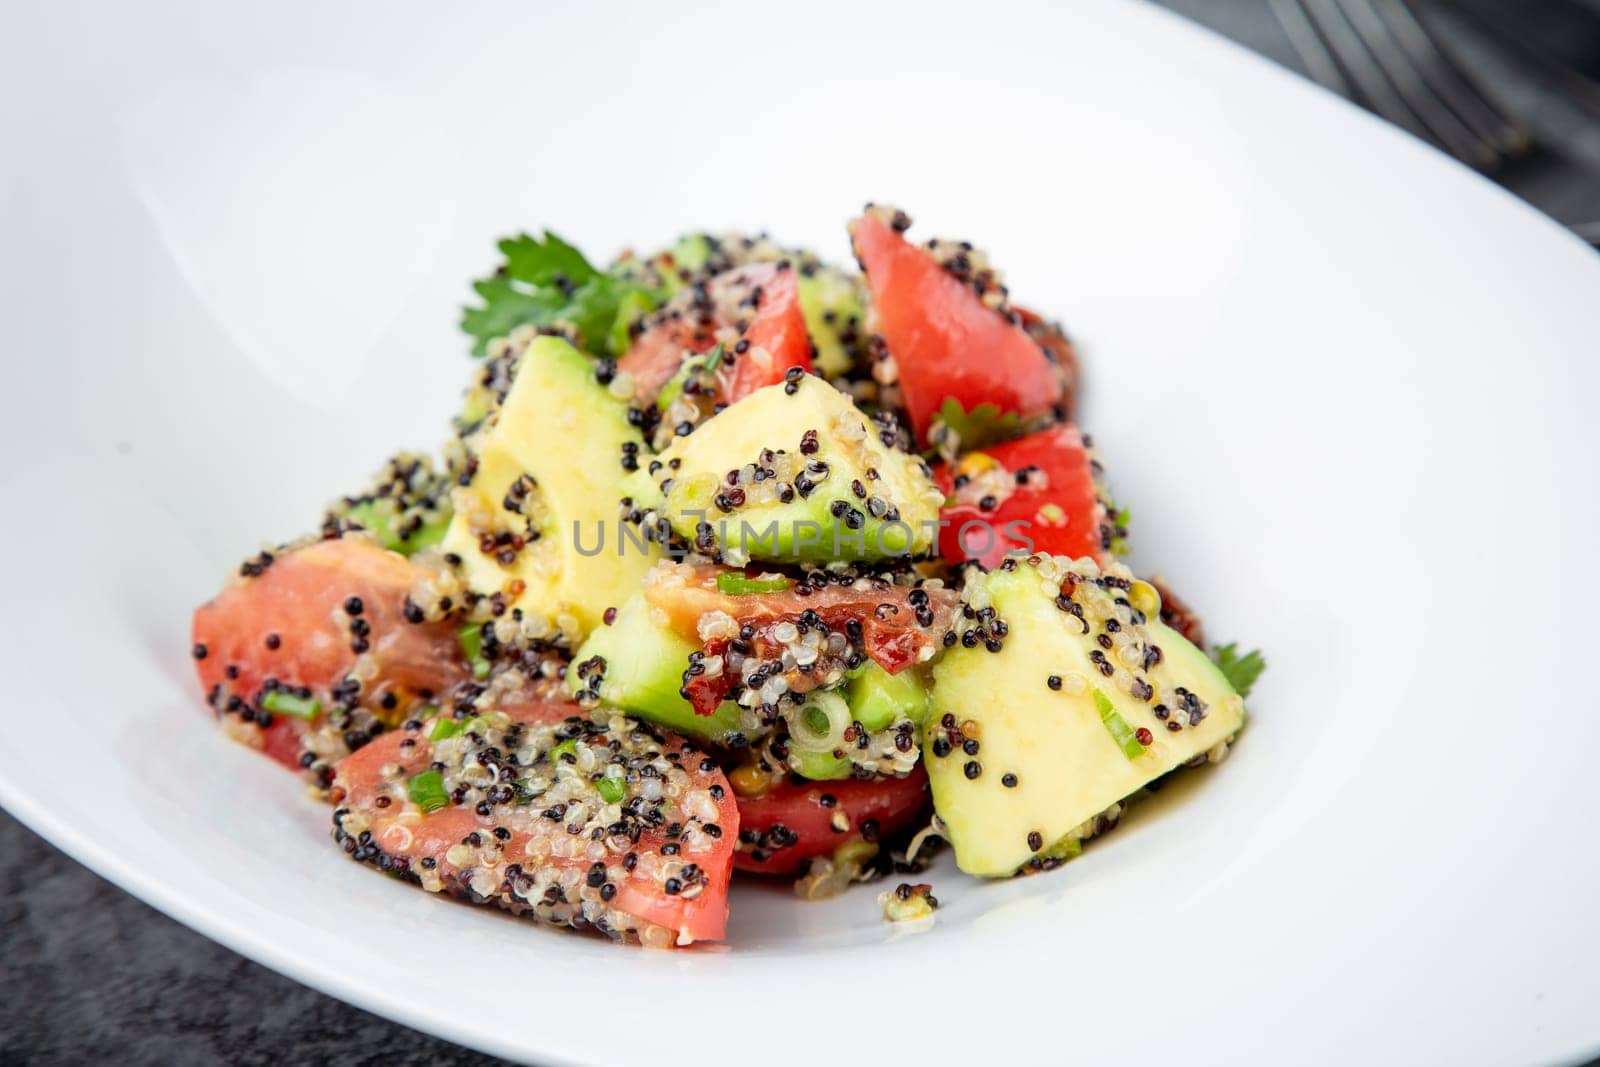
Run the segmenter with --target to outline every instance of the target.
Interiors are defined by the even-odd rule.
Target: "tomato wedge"
[[[684,694],[699,715],[708,715],[745,685],[761,685],[739,669],[747,659],[758,664],[758,677],[773,680],[777,692],[809,692],[834,668],[849,669],[869,657],[892,674],[930,658],[953,621],[959,597],[952,589],[899,586],[880,578],[857,578],[841,584],[821,575],[796,580],[783,592],[725,594],[718,588],[718,575],[731,573],[726,567],[667,563],[647,574],[643,590],[648,604],[664,612],[670,627],[701,647],[703,658],[718,661],[718,671],[691,671],[685,679]],[[807,668],[782,669],[783,653],[798,641],[843,634],[844,642],[818,641],[819,652]]]
[[[715,373],[717,400],[730,404],[760,388],[781,382],[792,366],[807,372],[813,369],[812,349],[799,299],[795,271],[788,263],[753,263],[717,275],[708,282],[685,289],[659,311],[650,316],[617,367],[633,376],[636,401],[650,401],[678,371],[685,353],[703,354],[722,342],[725,346],[724,359]]]
[[[683,743],[621,719],[599,722],[571,703],[513,703],[469,721],[437,719],[387,734],[340,762],[329,797],[335,802],[335,839],[350,856],[433,891],[498,906],[542,921],[663,947],[721,938],[725,935],[732,859],[740,823],[731,789],[718,765]]]
[[[870,842],[911,827],[930,801],[927,776],[919,764],[908,777],[824,782],[785,779],[758,796],[738,799],[741,826],[738,849],[733,861],[735,869],[781,875],[793,875],[815,857],[831,854],[850,834],[859,834]]]
[[[1064,400],[1063,372],[1002,302],[992,306],[970,281],[957,276],[967,253],[957,250],[944,263],[927,249],[911,245],[901,234],[910,221],[901,214],[873,208],[851,223],[852,240],[873,297],[878,330],[895,362],[903,401],[918,442],[926,442],[930,423],[947,400],[954,400],[967,413],[985,404],[1022,416],[1051,412]]]
[[[1045,351],[1055,362],[1062,380],[1061,417],[1069,420],[1074,417],[1076,397],[1080,379],[1080,371],[1075,348],[1060,325],[1021,305],[1013,305],[1012,309],[1016,314],[1022,327]]]
[[[325,710],[358,696],[360,704],[396,722],[412,707],[443,694],[469,676],[453,626],[444,622],[409,623],[405,614],[406,596],[426,571],[404,557],[360,536],[315,541],[278,553],[265,553],[246,563],[238,580],[195,611],[192,624],[193,652],[201,685],[218,714],[230,714],[261,729],[252,735],[269,757],[300,769],[304,737],[323,716],[311,707]],[[333,692],[358,666],[366,680],[357,694]],[[272,704],[293,710],[273,712]]]
[[[1095,462],[1080,432],[1072,425],[1063,425],[977,451],[933,469],[934,478],[950,502],[941,511],[940,553],[953,564],[973,559],[987,568],[995,567],[1008,552],[1021,551],[1105,560],[1114,535],[1096,478]]]

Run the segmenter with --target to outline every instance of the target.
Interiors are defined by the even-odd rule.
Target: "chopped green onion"
[[[608,776],[603,778],[596,784],[596,788],[602,800],[608,804],[614,804],[620,802],[626,794],[626,784],[622,778],[614,776]]]
[[[461,734],[465,728],[466,724],[463,720],[459,720],[446,716],[435,718],[428,740],[435,742]]]
[[[571,755],[576,756],[576,739],[568,739],[561,742],[552,748],[549,753],[549,759],[551,763],[557,762],[562,755]]]
[[[487,677],[490,669],[490,663],[483,653],[483,625],[474,623],[462,627],[458,632],[459,644],[472,669],[474,678],[480,681]]]
[[[321,711],[320,702],[313,698],[303,698],[281,689],[269,691],[260,699],[261,709],[274,713],[305,719],[314,719]]]
[[[442,773],[436,770],[430,770],[415,775],[408,780],[407,787],[409,797],[423,812],[428,813],[447,807],[451,801],[443,786]]]
[[[731,571],[720,573],[717,577],[718,592],[729,595],[742,595],[781,592],[786,590],[792,585],[788,578],[781,576],[775,576],[763,578],[751,578],[740,572]]]
[[[1137,759],[1146,750],[1126,721],[1116,710],[1109,698],[1098,687],[1094,692],[1094,700],[1102,721],[1108,732],[1129,760]]]
[[[820,737],[827,737],[832,725],[828,714],[821,708],[813,705],[805,708],[802,713],[802,717],[807,728]]]

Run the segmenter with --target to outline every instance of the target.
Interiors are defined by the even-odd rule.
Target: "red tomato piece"
[[[904,216],[889,216],[875,208],[851,223],[852,241],[872,294],[879,331],[896,363],[901,394],[917,440],[924,443],[929,425],[946,400],[952,399],[969,412],[984,404],[994,404],[1002,412],[1025,416],[1051,412],[1063,400],[1063,374],[1041,346],[1003,305],[991,307],[973,286],[947,269],[928,249],[909,244],[902,235]]]
[[[1153,576],[1150,580],[1161,597],[1160,619],[1166,625],[1177,631],[1183,637],[1201,649],[1208,648],[1201,618],[1193,607],[1174,592],[1164,578]]]
[[[1037,313],[1021,305],[1012,305],[1022,327],[1046,352],[1054,361],[1061,375],[1062,385],[1061,413],[1063,418],[1070,419],[1074,416],[1076,397],[1080,379],[1080,371],[1075,348],[1059,324],[1045,319]]]
[[[931,799],[926,774],[919,764],[908,777],[822,782],[786,779],[758,796],[738,799],[741,824],[738,850],[733,860],[736,869],[781,875],[795,875],[812,858],[831,854],[850,834],[859,834],[870,841],[902,831],[914,824]],[[835,816],[843,813],[843,830],[835,827]]]
[[[1105,560],[1109,552],[1113,534],[1097,482],[1094,460],[1079,431],[1071,425],[1062,425],[971,453],[950,464],[934,467],[934,479],[952,502],[941,510],[940,552],[952,564],[974,559],[988,569],[996,566],[1008,552],[1021,551]]]
[[[713,675],[699,674],[685,678],[685,694],[699,715],[709,715],[738,688],[739,675],[731,658],[732,636],[717,636],[701,642],[699,621],[710,613],[724,613],[740,626],[748,624],[753,632],[737,655],[768,663],[781,659],[785,643],[774,632],[780,624],[798,624],[812,612],[821,628],[846,635],[847,643],[842,654],[822,653],[811,671],[792,670],[784,674],[786,689],[795,692],[809,692],[831,666],[856,666],[846,660],[852,651],[871,658],[892,675],[930,656],[952,623],[959,597],[952,589],[939,587],[926,589],[895,585],[883,579],[862,578],[844,586],[821,579],[815,584],[792,583],[787,591],[730,595],[719,590],[716,577],[730,569],[711,565],[663,564],[646,576],[644,594],[651,606],[665,612],[670,626],[687,640],[700,644],[706,656],[721,656],[727,667]]]
[[[431,741],[434,723],[386,734],[339,762],[330,796],[335,806],[335,840],[354,858],[434,891],[498,906],[551,923],[664,945],[721,939],[725,934],[732,860],[740,824],[733,793],[718,765],[677,738],[662,738],[645,730],[617,731],[592,721],[575,704],[521,703],[501,706],[512,722],[506,727],[483,722],[447,741]],[[555,773],[559,764],[576,769],[577,749],[561,755],[564,743],[600,756],[590,774]],[[608,804],[623,805],[622,825],[604,821]],[[413,778],[437,774],[424,790]],[[606,775],[614,767],[624,772],[608,786]],[[676,786],[676,797],[663,797],[662,788]]]
[[[333,704],[332,690],[348,676],[363,656],[374,671],[360,693],[362,704],[378,709],[391,704],[396,722],[411,707],[445,693],[469,676],[453,626],[444,622],[411,623],[405,617],[406,596],[424,571],[406,558],[360,536],[317,541],[248,562],[241,578],[195,611],[192,626],[193,649],[201,687],[217,712],[268,724],[260,739],[263,751],[285,765],[299,769],[302,747],[298,742],[315,720],[263,711],[260,705],[269,685],[293,691],[304,689],[325,708]]]
[[[716,376],[718,401],[732,403],[757,389],[781,382],[792,366],[809,373],[813,366],[811,346],[799,300],[795,272],[790,265],[761,262],[720,273],[705,284],[683,290],[668,305],[648,318],[644,328],[618,363],[618,369],[633,375],[636,400],[650,401],[678,371],[685,353],[701,354],[710,351],[722,338],[730,338]]]

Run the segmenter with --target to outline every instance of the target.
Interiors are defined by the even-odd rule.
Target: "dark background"
[[[396,1025],[300,986],[197,935],[98,878],[0,811],[0,853],[11,860],[0,867],[0,1064],[112,1061],[152,1065],[320,1063],[361,1064],[490,1064],[500,1062]],[[1570,9],[1586,7],[1600,26],[1600,0],[1504,3],[1516,25],[1475,18],[1490,0],[1427,5],[1428,26],[1540,140],[1540,150],[1498,169],[1493,176],[1513,191],[1596,241],[1600,236],[1600,121],[1573,104],[1560,76],[1508,42],[1515,37],[1600,67],[1600,39],[1574,32]],[[1164,0],[1169,7],[1300,73],[1307,69],[1266,0]]]

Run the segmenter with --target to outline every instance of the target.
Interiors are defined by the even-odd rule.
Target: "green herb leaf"
[[[591,265],[578,249],[547,229],[542,240],[525,233],[498,241],[499,249],[506,259],[505,272],[511,277],[530,284],[539,286],[556,284],[564,279],[575,287],[599,275],[599,271]]]
[[[260,700],[260,707],[269,712],[310,720],[315,719],[321,710],[320,702],[313,698],[302,698],[279,688],[268,692]]]
[[[410,778],[407,783],[408,796],[425,814],[448,806],[450,802],[449,797],[443,786],[442,773],[436,770],[430,770],[418,774]]]
[[[1094,700],[1101,719],[1107,730],[1129,760],[1135,760],[1144,753],[1145,747],[1141,745],[1135,733],[1114,706],[1104,692],[1097,688],[1093,692]]]
[[[493,274],[472,284],[483,305],[463,308],[462,329],[474,338],[473,354],[483,355],[489,340],[505,335],[519,325],[549,326],[562,323],[575,327],[583,347],[592,352],[621,355],[629,341],[626,322],[658,306],[661,296],[630,279],[596,270],[577,249],[547,230],[542,239],[524,233],[499,242],[504,261]]]
[[[1212,648],[1211,657],[1242,699],[1247,697],[1267,665],[1261,652],[1257,649],[1240,655],[1234,642]]]
[[[955,450],[965,452],[1019,436],[1022,431],[1022,421],[1016,413],[1002,412],[994,403],[982,403],[970,411],[964,410],[955,398],[947,398],[930,423],[929,438],[943,452],[949,437],[942,440],[937,432],[940,427],[956,435]]]
[[[792,581],[782,576],[775,576],[760,578],[753,578],[739,572],[730,571],[717,574],[717,587],[719,592],[728,595],[741,595],[783,592],[790,587]]]
[[[474,338],[473,355],[485,355],[488,340],[508,334],[521,324],[548,325],[560,320],[562,310],[566,304],[566,295],[553,288],[533,288],[519,284],[509,277],[494,275],[473,283],[473,290],[483,299],[483,307],[464,307],[460,328]]]

